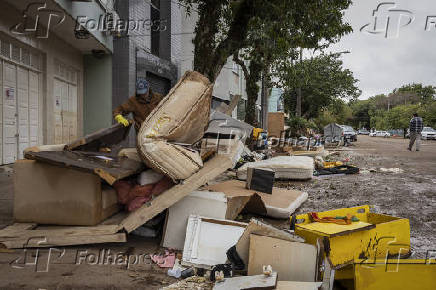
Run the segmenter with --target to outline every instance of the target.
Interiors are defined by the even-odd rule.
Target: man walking
[[[421,117],[419,117],[417,113],[415,113],[412,118],[410,122],[409,131],[410,129],[410,141],[408,149],[410,151],[412,151],[412,148],[416,140],[416,151],[420,151],[420,147],[421,133],[423,129],[423,121]]]

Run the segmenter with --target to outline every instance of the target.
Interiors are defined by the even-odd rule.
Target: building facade
[[[271,91],[268,101],[268,112],[283,112],[284,110],[283,94],[283,90],[280,88],[272,88]]]
[[[123,102],[130,96],[134,94],[134,84],[137,77],[145,77],[150,81],[152,90],[166,95],[169,90],[186,71],[193,70],[194,56],[194,48],[193,39],[195,35],[195,27],[198,17],[194,8],[189,15],[186,8],[177,1],[169,0],[154,0],[150,1],[136,0],[118,1],[115,6],[119,17],[134,22],[148,23],[151,25],[125,32],[119,37],[114,39],[113,88],[113,107],[117,106]],[[234,96],[241,95],[241,100],[233,114],[234,118],[245,119],[245,107],[247,98],[245,90],[245,79],[241,68],[230,58],[216,80],[213,93],[212,107],[217,108],[221,102],[229,103]],[[260,113],[260,95],[257,108]]]
[[[80,136],[89,129],[87,124],[100,123],[101,127],[110,124],[110,117],[107,121],[102,117],[96,117],[93,112],[106,110],[110,114],[111,106],[105,107],[104,102],[96,104],[96,99],[103,99],[112,94],[112,88],[100,88],[100,91],[95,90],[99,82],[104,84],[111,81],[112,36],[97,27],[89,30],[78,25],[77,18],[81,17],[84,25],[93,25],[110,10],[111,2],[97,0],[84,2],[65,0],[48,0],[44,2],[25,0],[2,0],[0,4],[0,98],[1,102],[0,117],[0,164],[13,163],[16,159],[23,158],[23,150],[28,147],[44,144],[57,144],[66,143]]]

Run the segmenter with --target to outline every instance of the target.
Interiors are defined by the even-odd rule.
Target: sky
[[[352,5],[345,13],[345,19],[353,28],[354,32],[344,37],[329,49],[334,52],[349,51],[350,53],[341,55],[345,67],[353,71],[355,77],[360,80],[358,85],[362,92],[360,99],[366,99],[377,94],[390,93],[394,89],[413,82],[429,85],[436,85],[436,0],[398,0],[390,1],[354,0]],[[373,15],[373,10],[377,10],[377,25],[374,29],[375,19]]]

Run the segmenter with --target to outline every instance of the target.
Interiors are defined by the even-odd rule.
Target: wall
[[[55,101],[54,94],[54,74],[55,60],[60,60],[66,65],[78,72],[78,84],[77,88],[78,92],[77,98],[78,98],[78,120],[77,129],[80,137],[83,133],[83,57],[80,51],[72,47],[51,32],[48,39],[39,39],[28,37],[23,35],[19,36],[10,32],[10,27],[18,23],[22,18],[22,13],[9,4],[2,2],[0,12],[0,31],[9,36],[35,49],[43,54],[42,69],[43,73],[40,82],[42,89],[40,92],[39,115],[39,120],[43,120],[43,124],[39,129],[39,142],[45,144],[53,144],[54,140],[54,105]]]
[[[283,93],[283,90],[279,88],[272,88],[271,90],[271,94],[268,101],[268,112],[278,112],[278,102]]]
[[[84,134],[92,133],[100,129],[109,127],[112,123],[112,55],[106,55],[101,58],[97,58],[91,55],[84,55],[84,92],[85,96],[84,101]]]
[[[76,2],[69,0],[54,0],[57,4],[61,6],[72,18],[76,19],[79,17],[87,16],[85,21],[91,20],[100,21],[105,14],[106,10],[101,4],[96,2],[100,0],[93,0],[90,2]],[[110,51],[113,52],[113,37],[98,29],[88,31],[101,43]]]

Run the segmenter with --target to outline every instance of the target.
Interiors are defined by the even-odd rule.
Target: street
[[[337,208],[369,204],[374,206],[374,211],[410,219],[411,227],[411,241],[413,252],[412,257],[425,258],[426,251],[436,249],[436,211],[434,207],[436,196],[436,141],[422,141],[422,152],[410,152],[406,150],[408,140],[389,138],[378,138],[359,136],[358,142],[351,147],[341,149],[341,159],[348,158],[363,171],[362,174],[315,179],[309,182],[277,182],[279,186],[306,190],[309,194],[309,199],[298,209],[298,213],[327,210]],[[30,288],[61,289],[94,289],[98,288],[125,289],[143,288],[158,289],[177,280],[167,276],[166,272],[152,263],[147,255],[161,251],[159,239],[153,240],[135,237],[130,235],[126,244],[96,245],[52,250],[51,254],[48,249],[40,250],[39,259],[35,261],[36,250],[0,250],[0,288],[6,289],[16,288],[25,289]],[[13,196],[11,171],[4,167],[1,174],[1,220],[3,227],[12,221],[12,202]],[[131,261],[112,264],[105,261],[109,253],[119,253]],[[263,219],[284,228],[289,228],[289,220],[283,221]],[[380,172],[380,168],[400,168],[405,172]],[[370,169],[377,172],[365,172]]]

